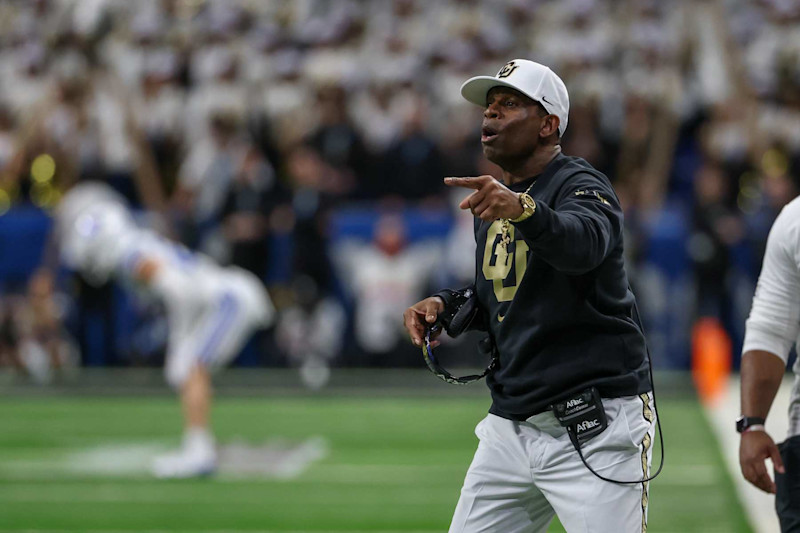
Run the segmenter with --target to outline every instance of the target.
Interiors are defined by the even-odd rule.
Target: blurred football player
[[[101,284],[111,278],[129,287],[145,291],[163,302],[166,310],[169,332],[165,366],[166,380],[179,392],[185,425],[182,446],[174,453],[157,458],[152,466],[156,477],[169,478],[193,477],[214,473],[217,463],[215,444],[209,425],[209,412],[212,395],[211,374],[231,361],[255,331],[271,324],[276,313],[263,285],[254,275],[235,267],[221,267],[208,258],[167,239],[153,231],[137,225],[123,198],[105,184],[85,181],[68,190],[55,211],[56,237],[64,264],[78,271],[92,284]]]

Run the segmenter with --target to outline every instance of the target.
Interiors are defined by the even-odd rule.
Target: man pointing
[[[581,444],[587,463],[606,478],[644,481],[648,476],[655,419],[644,337],[635,319],[635,298],[629,288],[623,260],[622,211],[608,179],[582,159],[561,155],[561,140],[568,124],[569,96],[561,79],[547,67],[525,59],[508,62],[496,75],[471,78],[460,89],[465,99],[484,108],[481,138],[484,155],[503,169],[502,183],[489,176],[444,179],[447,185],[464,188],[467,195],[459,206],[475,215],[476,257],[475,289],[480,314],[477,328],[487,330],[499,357],[494,371],[486,378],[493,400],[489,413],[475,428],[480,443],[466,477],[449,531],[544,532],[556,513],[568,532],[630,532],[647,530],[648,483],[616,484],[598,479],[585,467],[567,432],[550,409],[553,404],[581,394],[595,394],[608,425]],[[412,342],[421,347],[428,328],[458,301],[456,291],[444,290],[408,308],[403,317]]]

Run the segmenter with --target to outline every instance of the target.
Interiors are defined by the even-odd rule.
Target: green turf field
[[[354,394],[319,397],[219,398],[214,411],[215,426],[222,443],[231,441],[299,443],[315,437],[326,444],[328,452],[296,477],[252,479],[225,476],[215,479],[162,482],[140,474],[89,473],[73,467],[82,450],[128,446],[134,443],[178,444],[179,407],[169,397],[116,398],[0,397],[0,532],[208,532],[237,531],[312,532],[426,532],[445,531],[476,442],[472,429],[488,408],[488,400],[475,395],[450,397],[372,397]],[[667,464],[663,475],[651,484],[650,533],[741,532],[749,531],[701,410],[694,400],[668,398],[662,401],[661,414],[667,439]],[[550,531],[563,531],[557,523]]]

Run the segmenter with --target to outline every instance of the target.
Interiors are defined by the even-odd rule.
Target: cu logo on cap
[[[513,72],[518,66],[514,61],[509,61],[498,73],[496,78],[504,78],[510,76]]]

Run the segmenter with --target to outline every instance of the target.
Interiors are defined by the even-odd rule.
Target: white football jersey
[[[166,239],[152,230],[137,226],[123,198],[109,187],[101,183],[87,182],[75,186],[64,196],[55,214],[62,258],[68,266],[81,272],[89,282],[100,284],[112,277],[125,281],[131,281],[138,260],[145,258],[156,260],[162,268],[178,269],[185,276],[206,279],[207,275],[221,274],[223,269],[201,254],[189,250],[182,245]]]
[[[266,326],[274,320],[275,310],[263,285],[254,275],[236,267],[221,267],[202,254],[193,252],[149,229],[137,226],[123,198],[103,184],[87,183],[76,186],[65,195],[56,212],[56,222],[62,257],[67,265],[81,272],[90,282],[99,284],[112,278],[160,299],[165,305],[170,332],[165,369],[168,382],[178,388],[198,363],[213,371],[229,363],[237,354],[255,329]],[[158,265],[155,276],[145,284],[136,283],[136,271],[142,260],[155,261]]]

